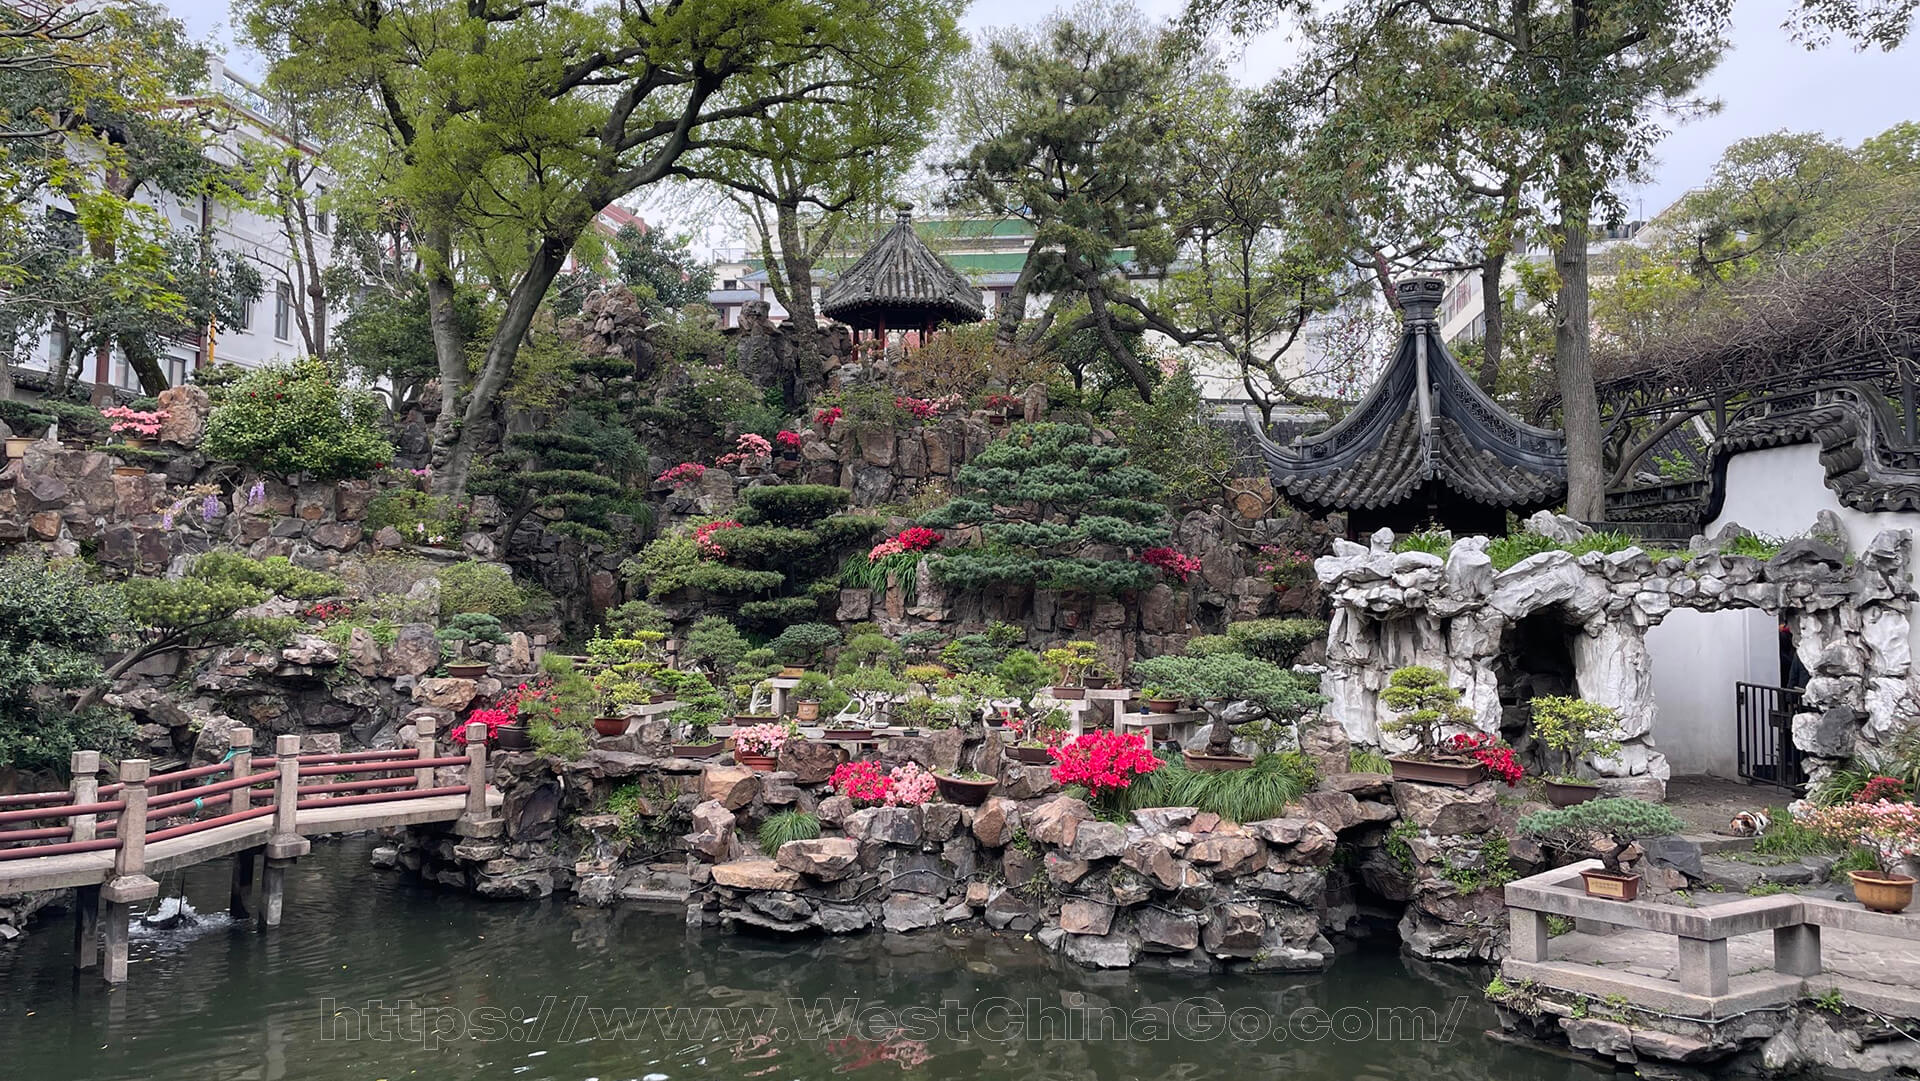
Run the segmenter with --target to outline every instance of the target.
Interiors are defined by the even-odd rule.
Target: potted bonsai
[[[588,643],[588,654],[600,667],[592,678],[598,709],[592,725],[597,733],[608,736],[623,734],[630,724],[623,710],[629,706],[666,701],[668,696],[654,679],[665,670],[663,644],[666,635],[657,631],[637,631],[629,638],[597,638]]]
[[[1861,792],[1871,801],[1861,800],[1801,811],[1795,818],[1831,841],[1850,846],[1865,846],[1874,856],[1875,868],[1847,872],[1856,898],[1868,910],[1885,913],[1900,913],[1912,904],[1916,878],[1907,871],[1920,852],[1920,806],[1883,798],[1872,799],[1872,783]]]
[[[489,666],[487,662],[466,658],[465,651],[473,643],[496,645],[507,643],[507,635],[500,621],[489,613],[465,612],[453,615],[442,628],[436,631],[449,677],[464,679],[480,679],[488,674]]]
[[[1221,651],[1190,655],[1157,657],[1136,663],[1134,670],[1160,693],[1173,698],[1193,698],[1211,719],[1205,752],[1184,752],[1187,768],[1200,771],[1219,771],[1248,768],[1255,757],[1234,753],[1234,731],[1271,722],[1290,727],[1303,713],[1323,701],[1308,680],[1274,663],[1237,653]]]
[[[1380,696],[1382,701],[1399,716],[1380,725],[1382,731],[1411,737],[1416,745],[1412,753],[1390,757],[1393,779],[1456,786],[1474,785],[1484,777],[1486,767],[1477,760],[1441,752],[1441,738],[1447,729],[1472,729],[1472,713],[1458,702],[1462,693],[1449,685],[1441,672],[1428,666],[1409,666],[1394,670]]]
[[[812,622],[788,625],[769,645],[783,666],[780,678],[799,678],[807,668],[821,666],[827,652],[840,643],[840,634],[834,627],[823,623]]]
[[[859,704],[859,722],[869,728],[881,726],[882,716],[897,696],[904,695],[908,688],[906,682],[882,667],[862,667],[854,668],[835,677],[833,687]]]
[[[726,699],[703,673],[688,670],[664,669],[655,675],[656,682],[680,704],[670,716],[676,739],[685,741],[673,744],[673,755],[685,758],[710,758],[719,754],[724,745],[710,734],[710,727],[720,721],[725,709]]]
[[[943,799],[962,806],[980,806],[998,783],[996,778],[971,770],[958,770],[948,771],[936,769],[934,775],[938,791]]]
[[[1566,772],[1549,775],[1545,781],[1545,796],[1555,807],[1564,807],[1595,798],[1600,792],[1598,784],[1578,777],[1578,770],[1593,757],[1607,757],[1618,753],[1624,735],[1617,712],[1610,707],[1569,696],[1540,696],[1531,702],[1535,737],[1551,751],[1565,757]]]
[[[1142,688],[1143,709],[1154,714],[1172,714],[1178,712],[1181,702],[1180,697],[1162,683],[1148,683]]]
[[[734,735],[734,756],[737,763],[757,771],[770,771],[775,768],[780,748],[798,734],[792,723],[768,723],[748,726],[737,730]]]
[[[1067,740],[1069,731],[1069,718],[1064,710],[1054,709],[1037,717],[1012,718],[1007,726],[1015,742],[1006,752],[1017,761],[1031,765],[1045,765],[1053,762],[1051,750]]]
[[[1553,810],[1543,810],[1520,819],[1517,825],[1521,831],[1541,839],[1543,843],[1570,854],[1593,848],[1596,841],[1605,840],[1611,845],[1598,851],[1604,869],[1581,871],[1588,896],[1631,902],[1637,898],[1641,875],[1625,873],[1621,856],[1636,839],[1669,836],[1684,829],[1684,822],[1663,806],[1631,798],[1600,798]]]
[[[950,701],[952,716],[956,722],[969,727],[983,719],[983,714],[993,713],[991,706],[995,700],[1008,698],[1007,688],[996,676],[985,673],[967,673],[949,676],[938,681],[934,688],[940,696]]]
[[[1042,660],[1055,667],[1059,680],[1051,689],[1051,696],[1061,701],[1079,701],[1085,698],[1084,674],[1097,662],[1097,643],[1080,640],[1043,651]]]
[[[796,689],[795,717],[799,722],[810,723],[820,720],[822,712],[822,704],[833,692],[833,681],[824,673],[808,671],[800,677]]]
[[[1082,683],[1086,690],[1103,690],[1111,686],[1113,681],[1113,673],[1105,664],[1096,658],[1094,662],[1087,668],[1082,676]]]

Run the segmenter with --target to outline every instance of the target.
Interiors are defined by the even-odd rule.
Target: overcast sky
[[[1703,95],[1722,101],[1720,113],[1679,126],[1660,146],[1653,181],[1628,196],[1637,218],[1651,215],[1703,180],[1725,147],[1740,138],[1780,130],[1818,130],[1852,145],[1903,120],[1918,119],[1913,103],[1920,100],[1920,44],[1911,43],[1895,53],[1857,52],[1844,44],[1808,51],[1792,40],[1782,26],[1790,0],[1742,0],[1735,7],[1731,50],[1701,88]],[[970,30],[1037,20],[1067,4],[1048,0],[975,0],[964,22]],[[1284,64],[1292,52],[1283,34],[1274,33],[1251,44],[1234,62],[1234,75],[1248,84],[1262,83]],[[225,0],[165,0],[195,33],[231,41]],[[1151,16],[1169,18],[1178,15],[1185,0],[1135,0]],[[229,47],[229,61],[237,70],[257,75],[257,60]]]

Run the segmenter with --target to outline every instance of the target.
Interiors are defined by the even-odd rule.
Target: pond
[[[0,955],[0,1077],[45,1081],[135,1079],[365,1081],[384,1078],[695,1081],[748,1078],[1083,1079],[1288,1078],[1292,1081],[1549,1081],[1595,1081],[1613,1075],[1486,1037],[1497,1021],[1477,993],[1486,971],[1419,964],[1384,948],[1344,954],[1330,974],[1242,976],[1078,969],[1018,934],[928,931],[913,936],[771,939],[686,927],[678,916],[628,909],[590,909],[566,902],[486,902],[368,867],[369,838],[318,844],[289,874],[285,925],[269,935],[234,926],[225,917],[226,863],[208,864],[163,882],[163,891],[217,913],[190,928],[136,929],[129,983],[116,990],[69,968],[67,922],[53,919]]]

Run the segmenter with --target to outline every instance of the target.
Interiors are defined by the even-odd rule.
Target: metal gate
[[[1800,706],[1803,690],[1736,681],[1737,752],[1739,777],[1752,783],[1772,785],[1792,790],[1803,787],[1807,780],[1802,764],[1802,753],[1792,741],[1792,719]]]

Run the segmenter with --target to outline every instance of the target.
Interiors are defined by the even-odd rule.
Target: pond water
[[[284,926],[266,935],[232,925],[224,915],[226,863],[203,865],[162,888],[216,914],[191,928],[136,929],[130,981],[118,990],[70,969],[68,923],[54,919],[0,954],[0,1079],[43,1081],[135,1079],[350,1081],[492,1078],[530,1081],[885,1078],[1047,1081],[1284,1077],[1292,1081],[1597,1081],[1612,1074],[1487,1038],[1496,1020],[1476,992],[1486,971],[1426,965],[1384,950],[1344,954],[1329,974],[1240,976],[1080,970],[1019,935],[930,931],[907,937],[768,939],[686,927],[677,916],[549,903],[484,902],[367,866],[370,838],[320,844],[289,873]]]

